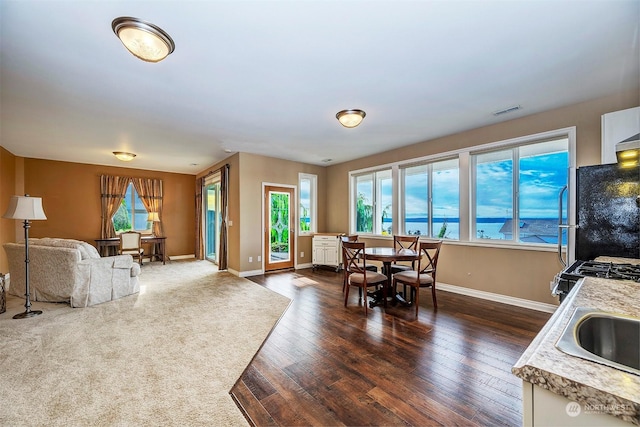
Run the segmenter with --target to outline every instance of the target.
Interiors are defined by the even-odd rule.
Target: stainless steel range
[[[640,283],[640,185],[640,167],[625,169],[615,164],[607,164],[577,168],[576,176],[575,223],[559,224],[558,248],[560,260],[566,265],[565,269],[555,277],[551,284],[552,294],[560,296],[561,302],[579,280],[588,276],[600,277],[616,280],[632,280]],[[575,248],[571,243],[572,239],[567,237],[568,244],[566,262],[562,259],[561,250],[562,234],[565,230],[575,237]],[[563,216],[562,191],[559,200],[559,218]]]
[[[634,262],[625,262],[624,258],[613,261],[576,261],[567,268],[557,275],[554,281],[555,285],[552,293],[559,296],[560,301],[564,300],[569,292],[576,284],[581,279],[585,277],[596,277],[614,280],[631,280],[640,283],[640,260],[633,260]]]

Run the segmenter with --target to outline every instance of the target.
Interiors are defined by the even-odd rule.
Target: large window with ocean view
[[[569,153],[568,148],[568,138],[561,138],[553,140],[518,146],[506,149],[472,155],[473,175],[475,184],[473,197],[472,240],[486,239],[504,240],[527,243],[556,244],[558,239],[558,194],[568,180]]]
[[[552,245],[565,244],[574,237],[565,231],[558,237],[559,223],[566,224],[569,216],[575,216],[575,205],[569,203],[568,195],[575,180],[573,173],[575,166],[575,126],[424,156],[350,172],[350,233],[384,237],[395,234],[418,235],[427,239],[442,239],[453,244],[471,243],[475,246],[527,246],[548,252]],[[558,197],[565,186],[570,190],[563,192],[563,201],[559,203]],[[558,213],[561,204],[563,211]]]
[[[459,173],[458,158],[402,168],[402,205],[404,214],[402,220],[402,232],[406,234],[445,239],[459,239]]]

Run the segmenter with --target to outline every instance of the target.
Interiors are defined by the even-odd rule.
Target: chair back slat
[[[405,235],[394,235],[394,248],[397,250],[408,249],[416,251],[418,250],[419,236],[417,235],[403,236]]]
[[[438,259],[442,241],[431,241],[429,242],[420,242],[420,257],[418,261],[418,266],[417,271],[421,274],[431,274],[435,282],[435,276]]]
[[[343,264],[347,274],[360,273],[365,273],[366,265],[364,255],[365,243],[351,242],[342,242],[343,260]]]

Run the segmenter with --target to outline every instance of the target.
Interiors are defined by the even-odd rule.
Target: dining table
[[[364,256],[366,261],[377,261],[382,262],[383,266],[382,273],[387,276],[387,288],[390,290],[392,283],[391,263],[401,261],[417,261],[420,257],[419,252],[411,249],[403,248],[397,249],[393,247],[365,247]],[[379,290],[371,293],[373,300],[369,303],[372,308],[383,303],[383,292]],[[393,302],[399,302],[405,305],[410,305],[401,293],[397,293],[391,297]]]

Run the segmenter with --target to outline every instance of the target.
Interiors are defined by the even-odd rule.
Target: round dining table
[[[387,286],[389,290],[392,284],[391,269],[391,263],[399,261],[414,261],[418,260],[420,256],[418,251],[404,248],[400,249],[397,249],[393,247],[365,247],[364,255],[366,260],[378,261],[383,263],[383,272],[387,277]],[[372,293],[373,300],[370,304],[371,308],[384,302],[381,291],[377,291]],[[405,305],[410,305],[403,297],[402,295],[396,293],[393,297],[393,301],[397,301],[402,303]]]

